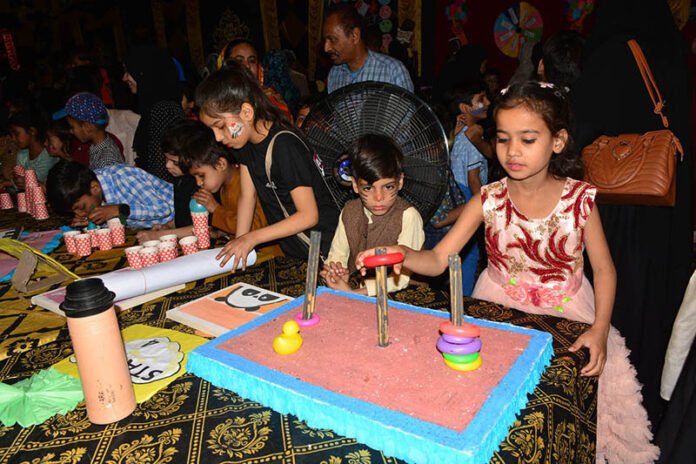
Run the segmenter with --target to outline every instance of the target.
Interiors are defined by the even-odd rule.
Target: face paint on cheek
[[[244,128],[245,127],[243,123],[233,123],[229,125],[228,124],[228,129],[232,138],[236,138],[240,136]]]

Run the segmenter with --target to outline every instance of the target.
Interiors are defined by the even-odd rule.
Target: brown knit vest
[[[397,240],[402,230],[403,212],[412,206],[399,196],[390,210],[383,216],[372,215],[372,223],[369,224],[360,199],[354,199],[347,202],[344,206],[342,214],[342,220],[345,230],[350,250],[348,269],[352,272],[356,271],[355,260],[359,252],[378,246],[388,246],[397,244]]]

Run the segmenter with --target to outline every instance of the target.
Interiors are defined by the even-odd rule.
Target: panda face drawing
[[[262,290],[242,287],[237,287],[230,292],[227,296],[219,297],[215,298],[215,301],[223,302],[233,308],[242,309],[248,312],[255,312],[262,306],[280,300],[279,296],[268,293]]]

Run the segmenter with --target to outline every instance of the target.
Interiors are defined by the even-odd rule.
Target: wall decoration
[[[447,4],[445,12],[450,24],[453,33],[459,40],[461,45],[467,44],[468,42],[462,26],[469,20],[469,6],[467,0],[449,0]]]
[[[421,0],[400,0],[397,5],[398,11],[397,15],[400,26],[397,31],[396,38],[397,42],[408,48],[408,53],[409,59],[413,64],[412,68],[417,76],[421,76],[422,58],[422,4]]]
[[[494,29],[494,36],[495,42],[498,47],[504,54],[513,58],[517,58],[521,47],[527,40],[532,40],[539,41],[543,33],[543,21],[540,13],[533,5],[523,1],[512,4],[508,7],[500,14],[495,22]]]
[[[250,33],[249,26],[241,20],[237,13],[227,8],[226,8],[219,17],[219,19],[212,35],[213,46],[213,50],[218,51],[222,49],[229,41],[236,37],[249,37]]]
[[[582,24],[585,18],[593,11],[594,5],[594,0],[565,0],[565,13],[566,17],[570,23],[570,28],[574,30],[581,31],[582,29]]]

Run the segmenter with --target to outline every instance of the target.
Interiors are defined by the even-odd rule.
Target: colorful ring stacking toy
[[[481,366],[482,360],[480,354],[481,345],[480,334],[480,327],[472,324],[465,323],[460,326],[455,326],[449,321],[445,321],[439,325],[441,335],[437,342],[437,349],[442,353],[444,362],[449,368],[460,371],[472,371],[477,369]]]
[[[368,268],[372,268],[380,266],[387,266],[397,264],[403,262],[404,258],[403,253],[392,253],[381,255],[376,255],[367,257],[363,259],[363,265]]]

